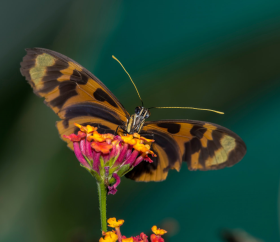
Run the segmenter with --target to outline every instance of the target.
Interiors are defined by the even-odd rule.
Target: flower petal
[[[133,135],[127,134],[128,135],[124,136],[121,135],[122,140],[126,143],[131,145],[135,145],[137,141],[135,141],[137,140],[133,138]]]
[[[153,233],[150,237],[151,242],[164,242],[164,239],[160,236],[154,234]]]
[[[96,152],[100,152],[104,154],[108,154],[112,148],[113,146],[110,144],[105,143],[107,142],[93,142],[92,141],[91,146]]]
[[[81,129],[79,130],[88,134],[93,132],[97,130],[97,128],[95,127],[89,126],[91,125],[83,126],[79,124],[75,123],[74,124],[75,126]]]
[[[153,163],[153,159],[152,161],[147,155],[144,157],[144,160],[150,163]]]
[[[158,235],[162,235],[166,233],[167,233],[167,231],[159,228],[156,227],[158,226],[154,226],[150,229],[152,230],[154,234]]]
[[[137,150],[134,150],[124,163],[125,164],[129,164],[133,165],[133,164],[139,153]]]
[[[108,186],[109,192],[108,190],[108,194],[110,194],[115,195],[117,191],[116,187],[120,184],[121,180],[119,176],[117,175],[119,174],[113,173],[113,175],[112,175],[115,179],[116,181],[114,185],[112,186]]]
[[[94,131],[92,135],[87,137],[88,140],[91,141],[93,140],[99,142],[104,142],[106,139],[102,136],[104,135],[97,133],[99,132]]]
[[[64,135],[63,136],[63,137],[68,139],[72,141],[72,142],[79,141],[82,139],[79,135],[73,134],[68,135],[70,136]]]
[[[104,238],[100,238],[99,242],[116,242],[118,239],[118,237],[116,233],[114,232],[116,231],[110,231],[108,232],[107,232],[103,235],[105,236]]]
[[[106,134],[102,134],[102,136],[106,139],[114,140],[114,137],[116,137],[112,134],[108,133]]]
[[[86,156],[87,156],[89,160],[93,161],[94,156],[93,155],[93,151],[91,147],[91,143],[86,139]]]
[[[134,149],[139,151],[140,152],[145,153],[149,153],[150,150],[150,146],[146,144],[147,145],[142,144],[138,142],[133,146]]]
[[[107,221],[109,227],[114,227],[112,228],[119,227],[122,225],[123,225],[124,221],[125,220],[118,220],[117,222],[115,217],[112,218],[109,218]]]
[[[133,242],[133,238],[131,237],[129,238],[122,238],[122,242]]]
[[[89,169],[91,169],[90,165],[88,164],[83,155],[81,151],[79,142],[73,142],[74,150],[74,152],[79,162],[85,167]]]
[[[97,127],[92,127],[94,126],[87,125],[86,127],[88,135],[90,133],[94,133],[92,132],[97,131]]]
[[[125,154],[126,154],[128,148],[128,144],[124,144],[121,151],[120,152],[119,156],[118,156],[117,160],[116,160],[114,165],[117,166],[122,163],[125,158]]]

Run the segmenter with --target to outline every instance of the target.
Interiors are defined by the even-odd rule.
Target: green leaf
[[[90,172],[92,176],[94,176],[99,183],[104,181],[102,179],[100,176],[95,170],[91,170]]]
[[[87,162],[92,168],[93,165],[93,161],[90,161],[87,157],[83,155]]]
[[[123,165],[119,170],[117,173],[119,176],[120,177],[121,177],[126,174],[126,173],[132,169],[133,169],[133,166],[130,170],[130,164],[125,164],[127,165]]]
[[[120,167],[114,167],[110,169],[109,172],[109,176],[110,176]]]
[[[100,156],[100,164],[101,168],[104,168],[104,160],[102,156]]]
[[[116,181],[116,180],[113,176],[110,180],[109,178],[109,181],[108,181],[110,185],[113,185]]]
[[[126,171],[121,175],[123,176],[132,170],[134,167],[132,167],[128,170]]]

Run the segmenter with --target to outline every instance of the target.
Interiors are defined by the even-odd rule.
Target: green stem
[[[107,226],[106,209],[106,200],[107,190],[105,185],[103,181],[101,183],[97,182],[98,189],[99,203],[100,215],[101,223],[101,227],[102,231],[107,232]]]

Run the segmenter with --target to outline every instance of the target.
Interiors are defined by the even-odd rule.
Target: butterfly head
[[[144,124],[145,120],[146,119],[150,117],[150,111],[146,108],[142,106],[137,106],[135,109],[135,113],[132,115],[130,117],[125,128],[125,131],[130,134],[135,133],[139,133],[141,130]]]
[[[150,117],[150,111],[144,107],[140,106],[137,106],[135,109],[135,115],[139,116],[140,117],[144,117],[142,118],[146,119]]]

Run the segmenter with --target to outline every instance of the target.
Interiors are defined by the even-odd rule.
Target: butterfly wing
[[[104,84],[90,72],[73,60],[59,53],[46,49],[36,48],[26,49],[27,54],[23,59],[20,70],[34,90],[34,93],[41,97],[45,97],[45,102],[62,120],[57,122],[57,127],[62,138],[67,142],[69,147],[72,148],[72,143],[63,137],[64,134],[67,135],[76,131],[74,123],[85,124],[91,124],[109,132],[109,130],[115,130],[120,125],[124,125],[127,121],[129,114],[118,100]]]
[[[189,170],[214,170],[232,166],[240,161],[246,153],[246,146],[242,139],[236,134],[228,129],[216,124],[201,121],[189,120],[164,120],[158,121],[146,122],[142,130],[144,134],[152,135],[155,141],[152,145],[152,147],[157,156],[152,164],[143,162],[138,166],[134,168],[131,172],[127,174],[127,177],[137,181],[158,181],[165,180],[170,169],[175,169],[179,171],[181,167],[182,161],[186,161],[188,166]]]

